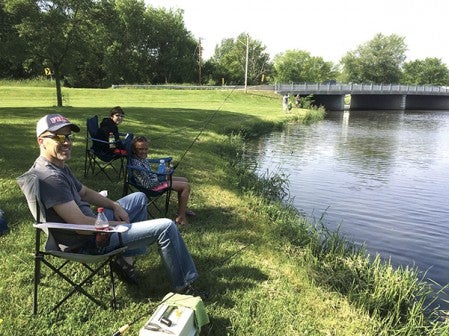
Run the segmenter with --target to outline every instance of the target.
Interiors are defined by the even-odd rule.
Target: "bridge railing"
[[[281,84],[275,83],[275,92],[283,94],[288,93],[311,94],[355,94],[359,93],[367,94],[371,93],[376,94],[406,94],[449,95],[449,87],[443,86],[413,85],[391,84],[338,84],[307,83],[299,84],[294,83],[288,84]]]

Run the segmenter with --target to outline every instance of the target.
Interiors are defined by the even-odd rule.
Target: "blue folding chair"
[[[172,182],[172,176],[175,170],[175,167],[169,171],[162,174],[158,174],[157,169],[148,170],[132,165],[131,155],[132,155],[131,143],[128,143],[126,149],[128,154],[126,164],[124,177],[123,196],[124,196],[136,190],[145,193],[149,201],[147,208],[150,218],[166,217],[168,212],[170,201]],[[138,183],[135,178],[135,173],[140,171],[147,171],[148,173],[152,173],[162,177],[166,177],[166,186],[157,188],[150,189]],[[149,166],[157,166],[162,159],[165,164],[170,164],[172,160],[171,156],[163,158],[155,158],[147,159]],[[163,208],[159,206],[159,200],[165,195],[165,199]]]

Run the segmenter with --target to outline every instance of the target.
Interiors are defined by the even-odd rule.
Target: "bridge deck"
[[[418,95],[438,95],[449,96],[449,87],[420,85],[422,86],[393,84],[327,84],[313,83],[293,84],[275,84],[275,92],[282,94],[287,93],[304,95],[313,94],[383,94],[381,95],[390,94],[395,95],[399,94]]]

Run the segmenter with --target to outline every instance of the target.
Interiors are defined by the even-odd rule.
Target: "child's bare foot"
[[[177,225],[178,225],[182,227],[184,227],[188,226],[188,222],[185,216],[177,216],[175,221]]]

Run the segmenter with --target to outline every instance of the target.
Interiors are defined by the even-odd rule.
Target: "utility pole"
[[[202,82],[202,76],[201,72],[202,64],[202,53],[201,38],[199,38],[198,43],[198,82],[200,86]]]
[[[246,48],[245,67],[245,79],[244,90],[246,94],[247,92],[247,88],[248,72],[249,54],[249,34],[246,34]],[[238,38],[236,41],[240,42],[243,46],[245,44],[240,40]]]
[[[246,55],[245,72],[245,93],[247,93],[247,86],[248,70],[248,66],[249,48],[249,34],[247,34],[246,45]]]

